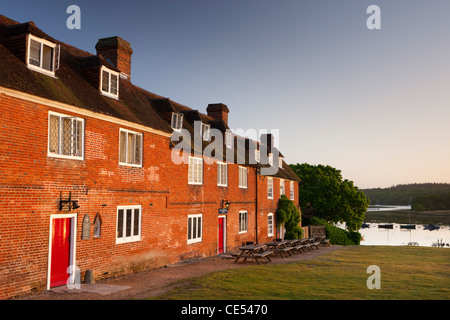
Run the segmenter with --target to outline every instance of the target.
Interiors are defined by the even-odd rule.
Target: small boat
[[[393,224],[382,224],[378,225],[378,228],[391,229],[393,229]]]
[[[370,228],[370,224],[367,223],[363,223],[361,227],[362,228]]]
[[[424,225],[424,230],[429,230],[431,231],[436,230],[437,230],[441,227],[434,225],[430,224],[428,225]]]
[[[404,225],[400,225],[400,229],[407,229],[411,230],[412,229],[416,229],[416,226],[413,224],[406,224]]]

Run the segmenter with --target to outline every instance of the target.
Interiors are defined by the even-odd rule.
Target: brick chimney
[[[207,111],[207,115],[211,117],[216,120],[222,120],[227,126],[228,124],[228,118],[229,110],[225,104],[220,103],[217,103],[213,104],[209,104],[206,110]]]
[[[131,56],[133,52],[129,43],[121,38],[117,36],[107,38],[99,39],[95,47],[97,51],[97,55],[101,55],[115,66],[121,73],[121,78],[126,78],[124,79],[130,80],[131,74]]]

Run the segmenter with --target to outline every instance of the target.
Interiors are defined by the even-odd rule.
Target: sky
[[[131,80],[135,85],[205,113],[208,103],[224,103],[229,107],[229,128],[248,130],[278,130],[280,150],[289,164],[302,163],[330,165],[342,171],[343,178],[351,180],[360,188],[388,187],[399,184],[431,182],[450,183],[450,18],[450,0],[309,0],[176,0],[80,1],[15,0],[1,2],[0,13],[20,22],[34,21],[39,28],[56,39],[94,54],[97,39],[119,35],[133,47]],[[66,22],[71,15],[66,12],[69,5],[80,6],[81,29],[68,29]],[[380,6],[380,29],[368,29],[367,21],[373,14],[366,11],[370,5]]]

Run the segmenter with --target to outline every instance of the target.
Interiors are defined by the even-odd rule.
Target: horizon
[[[202,0],[143,1],[130,0],[125,7],[117,1],[108,1],[108,5],[92,1],[46,1],[19,0],[3,4],[0,13],[20,23],[34,21],[37,27],[56,39],[95,55],[95,45],[98,39],[117,35],[130,43],[133,50],[131,80],[134,85],[205,113],[208,103],[225,103],[230,110],[229,126],[234,129],[279,130],[279,146],[287,164],[329,165],[341,171],[343,178],[353,181],[359,189],[386,188],[398,185],[421,183],[450,183],[450,109],[447,104],[450,99],[450,22],[446,16],[450,8],[449,1],[437,0],[432,2],[400,0],[394,3],[386,0],[364,1],[357,0],[339,1],[326,0],[321,2],[288,0],[278,3],[269,0],[213,2]],[[81,29],[69,29],[66,24],[70,15],[65,10],[75,3],[81,10]],[[380,29],[369,29],[367,23],[371,15],[366,12],[370,5],[380,6]]]

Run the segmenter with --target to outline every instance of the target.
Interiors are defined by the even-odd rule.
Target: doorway
[[[226,217],[224,216],[219,216],[218,221],[218,254],[225,253],[226,251]]]

